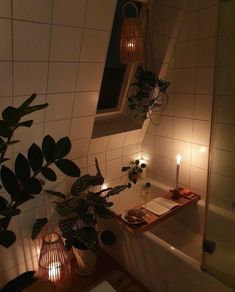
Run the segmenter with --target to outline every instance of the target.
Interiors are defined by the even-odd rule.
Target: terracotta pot
[[[73,251],[77,260],[78,266],[78,273],[81,275],[90,275],[95,272],[96,268],[97,254],[87,249],[80,249],[73,247]]]

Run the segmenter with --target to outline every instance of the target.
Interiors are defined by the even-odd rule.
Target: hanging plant
[[[151,118],[152,112],[158,112],[162,113],[166,107],[168,100],[168,96],[166,92],[167,89],[170,84],[168,81],[158,78],[152,71],[146,70],[141,66],[139,65],[136,70],[135,77],[136,81],[131,84],[134,93],[128,97],[128,103],[129,109],[135,113],[134,117],[142,121],[148,118]]]

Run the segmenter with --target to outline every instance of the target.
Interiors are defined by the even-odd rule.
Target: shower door
[[[233,289],[235,289],[235,0],[221,0],[219,6],[218,30],[217,47],[217,55],[216,59],[214,95],[212,122],[212,131],[210,161],[208,187],[208,193],[206,211],[206,221],[204,239],[204,248],[202,266],[203,269]]]

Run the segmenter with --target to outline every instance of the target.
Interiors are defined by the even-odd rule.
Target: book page
[[[159,197],[153,200],[152,201],[157,204],[159,204],[168,209],[169,210],[173,209],[175,207],[181,205],[178,203],[173,201],[162,197]]]
[[[169,209],[159,204],[152,201],[148,202],[146,205],[146,209],[155,214],[159,216],[169,211]]]

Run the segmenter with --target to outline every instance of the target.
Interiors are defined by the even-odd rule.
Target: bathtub
[[[133,233],[126,230],[124,226],[115,219],[109,220],[103,220],[101,223],[102,229],[109,229],[114,231],[117,238],[117,242],[115,246],[111,248],[104,247],[109,254],[113,257],[129,272],[138,279],[152,292],[185,292],[189,291],[200,292],[227,292],[231,290],[205,272],[201,270],[202,240],[204,217],[204,202],[201,201],[196,204],[188,207],[149,230],[144,233],[140,234]],[[132,188],[113,198],[114,204],[113,211],[118,214],[129,208],[141,203],[140,193],[141,189],[139,185]],[[148,180],[152,182],[151,197],[156,197],[169,190],[170,188],[151,179]]]

